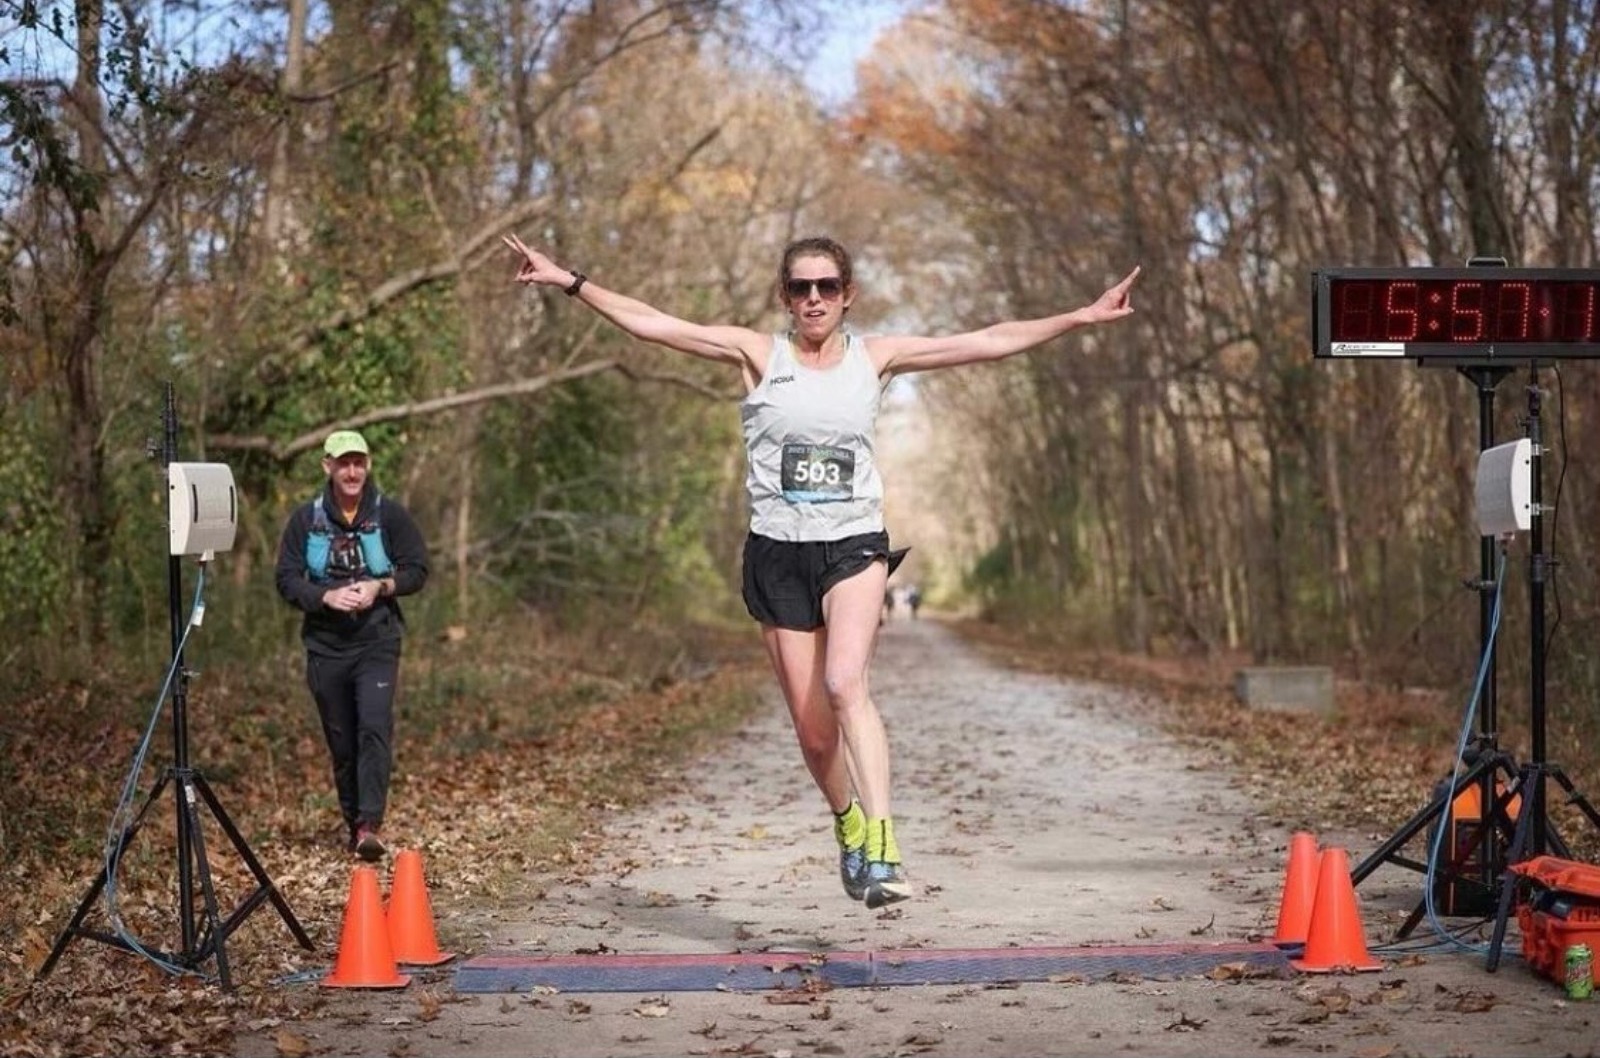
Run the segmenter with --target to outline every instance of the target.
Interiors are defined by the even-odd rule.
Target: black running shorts
[[[747,536],[743,554],[743,597],[750,615],[763,624],[789,629],[809,631],[823,627],[822,597],[836,584],[864,570],[879,558],[887,562],[890,574],[898,567],[908,549],[892,551],[885,530],[831,541],[805,542],[779,541],[752,533]]]

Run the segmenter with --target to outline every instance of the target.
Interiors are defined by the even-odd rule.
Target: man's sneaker
[[[362,859],[368,862],[377,862],[389,851],[375,828],[362,823],[356,830],[354,851]]]
[[[865,902],[868,909],[875,909],[909,898],[912,894],[911,884],[904,877],[900,864],[881,861],[870,861],[867,866],[866,877]]]
[[[864,845],[853,848],[840,848],[840,874],[845,892],[852,900],[861,900],[865,897],[867,889],[867,862]]]

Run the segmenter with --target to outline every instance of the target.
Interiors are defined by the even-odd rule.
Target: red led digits
[[[1384,340],[1408,342],[1416,340],[1420,332],[1420,293],[1418,283],[1401,281],[1386,284]]]
[[[1451,320],[1448,339],[1453,342],[1473,342],[1482,340],[1485,336],[1484,315],[1482,307],[1484,289],[1481,283],[1470,282],[1466,283],[1454,283],[1450,285],[1450,310]]]
[[[1317,356],[1482,357],[1600,357],[1600,270],[1479,268],[1461,269],[1399,267],[1392,269],[1331,269],[1314,272],[1313,338]]]
[[[1336,288],[1334,296],[1336,324],[1334,329],[1339,333],[1350,336],[1347,340],[1369,340],[1373,334],[1373,304],[1376,284],[1354,281],[1342,284]]]
[[[1499,297],[1496,305],[1495,332],[1499,341],[1527,341],[1533,335],[1530,325],[1533,299],[1532,286],[1526,282],[1507,282],[1500,285]]]
[[[1563,284],[1564,288],[1556,340],[1561,341],[1588,341],[1594,338],[1596,292],[1594,284]]]

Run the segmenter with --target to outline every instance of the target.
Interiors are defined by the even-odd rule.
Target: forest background
[[[307,795],[326,784],[298,675],[297,620],[272,591],[271,568],[283,519],[316,488],[321,438],[336,425],[362,428],[375,448],[375,479],[417,515],[435,559],[430,589],[408,603],[407,705],[414,728],[432,716],[474,745],[532,729],[479,703],[519,688],[554,711],[696,677],[746,628],[736,586],[744,519],[735,376],[629,340],[556,292],[517,288],[499,235],[512,231],[607,285],[693,319],[776,328],[775,260],[787,239],[826,231],[859,254],[858,329],[945,331],[1079,307],[1137,262],[1136,317],[995,366],[895,383],[884,418],[890,530],[917,549],[908,571],[935,606],[979,614],[1020,637],[1138,655],[1324,664],[1378,685],[1466,694],[1480,643],[1474,492],[1480,402],[1460,373],[1402,363],[1315,363],[1310,352],[1310,271],[1333,265],[1457,265],[1486,254],[1526,267],[1594,267],[1600,247],[1600,13],[1594,0],[1304,0],[939,0],[900,4],[846,86],[820,93],[809,67],[850,4],[777,0],[0,1],[0,627],[1,851],[33,884],[62,847],[92,855],[113,785],[97,769],[125,758],[171,656],[164,480],[149,453],[170,382],[182,424],[179,458],[228,462],[242,495],[237,546],[214,565],[198,644],[212,753],[301,758]],[[1583,361],[1544,369],[1546,548],[1555,559],[1545,640],[1530,646],[1525,539],[1510,547],[1500,679],[1507,741],[1525,739],[1531,659],[1545,660],[1552,745],[1581,771],[1599,743],[1600,379]],[[1528,372],[1500,386],[1495,435],[1523,436]],[[41,795],[42,772],[107,789],[105,799]]]

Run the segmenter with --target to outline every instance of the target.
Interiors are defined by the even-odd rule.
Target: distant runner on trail
[[[776,294],[790,318],[789,330],[769,335],[739,326],[704,325],[680,319],[563,268],[513,235],[502,239],[520,258],[517,283],[558,287],[637,339],[740,368],[747,393],[740,407],[747,453],[751,519],[743,556],[743,597],[749,613],[761,624],[764,642],[792,719],[805,763],[832,810],[845,892],[875,909],[913,894],[902,867],[891,816],[889,749],[883,721],[869,694],[869,672],[889,575],[906,552],[891,550],[882,515],[883,488],[872,449],[881,392],[894,375],[1007,358],[1082,326],[1113,322],[1131,315],[1130,293],[1138,268],[1083,308],[1045,318],[1002,322],[976,331],[943,337],[858,336],[843,324],[857,293],[850,254],[831,238],[813,237],[792,242],[782,254]]]

